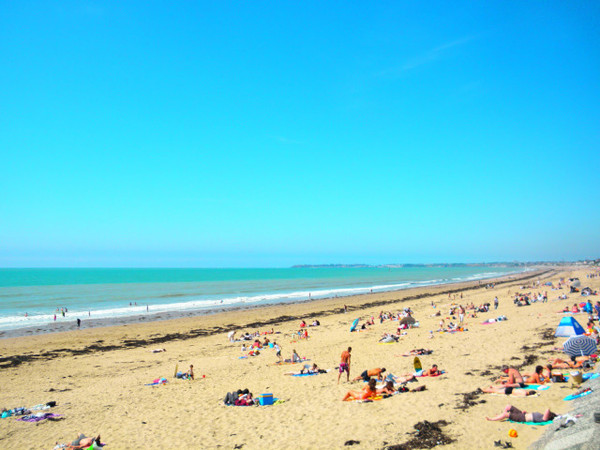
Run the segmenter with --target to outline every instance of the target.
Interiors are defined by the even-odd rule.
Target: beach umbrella
[[[573,278],[575,279],[570,279],[571,281],[571,286],[576,287],[580,287],[581,283],[579,279],[577,278]]]
[[[591,355],[595,353],[597,349],[596,340],[587,336],[582,335],[578,336],[573,336],[568,339],[563,345],[563,351],[569,355],[574,357],[577,356],[582,356]]]
[[[401,319],[399,323],[402,324],[411,325],[415,324],[416,320],[412,317],[410,316],[404,317],[406,318]]]

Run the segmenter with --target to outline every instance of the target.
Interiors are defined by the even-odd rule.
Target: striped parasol
[[[582,356],[591,355],[595,353],[597,349],[597,345],[595,339],[589,337],[584,335],[570,337],[563,345],[563,351],[571,356]]]

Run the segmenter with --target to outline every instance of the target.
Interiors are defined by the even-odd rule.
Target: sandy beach
[[[549,407],[558,414],[568,411],[570,405],[562,399],[574,389],[568,384],[556,385],[534,397],[508,399],[502,395],[471,394],[501,374],[499,368],[503,363],[521,367],[522,372],[532,372],[535,366],[563,353],[551,349],[563,341],[552,336],[561,316],[557,311],[587,298],[543,285],[547,280],[556,284],[560,278],[579,277],[585,287],[600,288],[599,278],[585,279],[591,269],[556,267],[507,277],[490,289],[485,283],[473,282],[225,312],[209,315],[135,324],[127,324],[0,340],[1,405],[7,408],[57,401],[51,412],[61,415],[61,420],[26,423],[10,418],[1,419],[0,448],[53,448],[56,442],[71,442],[80,431],[88,436],[100,434],[110,448],[343,448],[348,441],[359,441],[355,448],[376,448],[405,443],[415,437],[413,425],[423,421],[447,421],[441,431],[452,441],[445,448],[492,448],[496,439],[510,440],[514,448],[526,448],[542,434],[544,427],[486,421],[484,417],[499,414],[508,402],[528,411],[542,411]],[[422,378],[408,387],[426,386],[426,391],[402,393],[374,403],[341,402],[346,391],[363,387],[361,382],[337,382],[340,353],[352,346],[351,379],[366,369],[382,367],[397,375],[413,371],[413,358],[398,356],[415,348],[430,348],[434,354],[420,357],[424,368],[436,364],[447,372],[438,378]],[[226,336],[230,330],[254,332],[275,330],[268,338],[279,342],[284,358],[290,358],[293,350],[331,372],[317,376],[301,377],[284,376],[285,372],[301,369],[302,365],[275,366],[275,352],[268,348],[258,356],[242,359],[241,342],[230,343]],[[497,295],[500,307],[466,320],[467,332],[436,333],[440,318],[446,318],[451,303],[492,303]],[[396,312],[410,306],[421,326],[408,330],[397,344],[381,345],[376,342],[384,332],[395,332],[399,322],[377,320],[380,311]],[[222,401],[227,392],[246,388],[255,394],[272,393],[283,403],[264,407],[226,407]],[[512,303],[515,292],[547,292],[549,301],[519,308]],[[309,328],[309,340],[292,338],[303,318],[310,324],[316,317],[322,325]],[[365,332],[349,333],[350,324],[357,318],[366,319],[375,316],[375,324]],[[194,381],[174,379],[175,366],[184,371],[193,363],[196,377]],[[166,385],[145,386],[161,376],[169,379]],[[509,320],[487,325],[481,322],[503,315]],[[514,427],[519,437],[510,439],[508,431]],[[576,316],[585,327],[587,315]],[[167,352],[151,353],[155,348],[164,348]],[[557,300],[565,292],[569,299]],[[431,317],[440,310],[443,317]]]

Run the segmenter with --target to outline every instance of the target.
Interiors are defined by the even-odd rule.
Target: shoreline
[[[519,437],[511,442],[516,449],[525,448],[542,436],[543,427],[484,420],[499,414],[508,402],[526,411],[543,411],[548,407],[561,415],[572,406],[562,399],[574,390],[569,384],[557,384],[533,397],[508,399],[505,395],[482,394],[480,389],[489,386],[506,363],[526,373],[548,358],[561,357],[554,331],[560,319],[557,311],[582,296],[571,294],[565,302],[558,297],[569,289],[548,290],[549,301],[518,308],[513,301],[516,292],[544,292],[544,282],[577,276],[583,281],[587,269],[559,266],[492,280],[494,287],[476,281],[398,291],[257,307],[202,316],[92,328],[0,340],[0,371],[3,377],[3,406],[10,408],[57,401],[55,410],[63,419],[34,426],[8,418],[2,422],[6,432],[1,444],[8,448],[50,448],[54,443],[72,440],[76,433],[102,434],[104,442],[121,449],[131,446],[131,436],[136,436],[136,445],[152,449],[164,448],[165,444],[179,448],[196,448],[200,441],[208,448],[344,448],[348,440],[360,441],[358,448],[379,448],[412,441],[415,426],[424,421],[434,424],[443,421],[448,450],[467,448],[489,448],[500,438],[506,441],[509,428],[517,429]],[[414,348],[432,348],[433,354],[420,356],[424,368],[436,364],[446,372],[442,377],[420,379],[407,387],[425,389],[366,404],[341,402],[346,392],[362,387],[343,376],[338,385],[339,352],[352,346],[351,380],[367,368],[386,367],[389,373],[401,375],[413,370],[413,357],[401,357]],[[267,337],[281,346],[285,359],[295,351],[329,372],[316,377],[297,378],[283,375],[302,366],[277,366],[275,352],[267,349],[248,359],[239,342],[228,342],[228,330],[272,331]],[[349,333],[349,326],[357,318],[364,320],[385,311],[395,312],[409,306],[421,326],[404,331],[396,345],[378,345],[381,334],[397,331],[398,321],[377,321],[363,332]],[[464,332],[445,333],[438,330],[440,320],[453,321],[448,312],[452,304],[491,303],[497,295],[500,307],[467,319]],[[246,388],[255,394],[271,393],[284,402],[270,407],[239,408],[222,405],[225,392]],[[309,322],[317,317],[322,325],[308,328],[310,339],[296,339],[301,318]],[[193,363],[196,381],[177,380],[173,371],[185,370]],[[152,388],[146,384],[164,376],[169,382]],[[588,281],[592,289],[600,289],[600,278]],[[321,424],[327,424],[328,433],[313,433]],[[508,319],[492,324],[485,320],[502,316]],[[151,352],[158,347],[165,352]]]
[[[520,269],[514,272],[492,275],[483,272],[478,278],[466,279],[448,279],[429,281],[407,281],[405,286],[397,287],[393,284],[385,288],[380,287],[374,291],[368,287],[346,286],[339,287],[341,291],[345,290],[354,291],[360,290],[363,292],[322,294],[319,290],[314,291],[315,295],[311,296],[309,291],[308,297],[297,297],[289,299],[284,296],[278,299],[231,303],[219,304],[209,307],[204,306],[192,307],[184,306],[195,301],[185,302],[180,309],[170,309],[171,304],[154,304],[150,311],[141,304],[139,310],[137,303],[135,307],[138,311],[127,314],[106,315],[104,310],[93,310],[93,316],[87,307],[82,311],[74,311],[68,312],[68,318],[60,316],[57,309],[54,322],[50,317],[44,322],[29,324],[20,321],[16,327],[0,329],[0,339],[76,330],[76,323],[79,318],[84,328],[106,327],[110,324],[120,325],[168,320],[180,318],[202,316],[221,313],[226,311],[243,310],[286,304],[290,305],[327,299],[338,298],[345,298],[370,294],[380,294],[436,286],[442,286],[481,281],[499,279],[510,276],[517,276],[541,269],[536,267]],[[321,287],[321,291],[330,291],[335,289]],[[30,319],[36,319],[34,314]]]
[[[187,309],[179,311],[172,311],[152,312],[122,316],[99,318],[98,319],[82,317],[80,330],[156,322],[214,315],[228,312],[253,310],[263,308],[268,308],[280,305],[294,305],[318,302],[324,300],[360,298],[366,296],[405,292],[410,292],[418,289],[437,288],[467,284],[477,283],[476,287],[480,286],[482,281],[499,283],[511,277],[521,277],[539,272],[543,273],[552,269],[545,267],[507,274],[498,277],[480,278],[474,280],[439,283],[434,284],[366,293],[345,295],[330,297],[317,297],[301,300],[281,302],[254,304],[243,306],[219,307],[215,309]],[[75,331],[79,330],[76,324],[77,316],[68,321],[51,322],[41,325],[28,326],[0,331],[0,340],[4,339]]]
[[[186,313],[171,313],[166,317],[159,316],[153,319],[146,316],[137,316],[137,320],[125,320],[116,322],[112,319],[100,319],[92,326],[82,328],[78,330],[76,325],[65,323],[63,329],[52,331],[1,337],[0,342],[25,342],[30,338],[56,337],[62,341],[73,335],[84,334],[87,345],[83,349],[63,348],[58,351],[49,351],[42,353],[0,355],[0,370],[18,366],[25,362],[51,359],[68,355],[75,355],[143,347],[196,338],[230,331],[251,330],[267,326],[283,325],[291,321],[328,316],[343,313],[343,305],[348,303],[348,312],[419,300],[428,297],[447,295],[485,288],[479,279],[466,282],[449,283],[374,293],[368,293],[342,297],[331,297],[297,302],[254,305],[201,314]],[[105,330],[118,329],[124,331],[131,326],[135,329],[150,327],[158,324],[175,328],[183,328],[188,330],[161,334],[147,334],[147,337],[137,337],[131,340],[124,337],[117,343],[109,343],[105,345],[103,340],[90,342]],[[498,286],[510,283],[520,282],[549,275],[557,268],[545,268],[485,280]],[[216,326],[205,329],[190,326],[195,319],[210,318],[210,322],[222,322],[227,316],[232,316],[232,322],[227,328]],[[247,313],[254,313],[263,311],[262,320],[239,324],[239,319]],[[308,310],[303,315],[299,312],[289,315],[286,310],[290,307]],[[400,293],[405,294],[400,298],[394,298]],[[360,302],[365,299],[374,301]],[[275,314],[279,310],[279,315]]]

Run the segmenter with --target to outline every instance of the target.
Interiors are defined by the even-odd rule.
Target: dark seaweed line
[[[213,327],[205,330],[201,329],[193,329],[186,333],[172,333],[146,339],[126,339],[119,345],[103,345],[93,344],[80,349],[73,349],[63,348],[36,354],[18,355],[13,355],[0,358],[0,370],[18,366],[23,363],[40,360],[44,361],[67,356],[87,355],[97,352],[106,352],[110,351],[143,347],[174,341],[181,341],[224,332],[258,328],[298,320],[298,316],[283,315],[275,318],[239,325],[230,324],[227,328],[219,327]],[[480,284],[433,293],[423,293],[405,297],[401,299],[382,300],[364,303],[360,305],[349,307],[349,310],[363,309],[416,300],[433,295],[443,295],[481,288]],[[518,282],[545,275],[553,270],[548,270],[541,272],[535,272],[528,276],[496,282],[496,285]],[[339,308],[313,312],[302,316],[304,318],[312,318],[332,315],[340,312]]]

